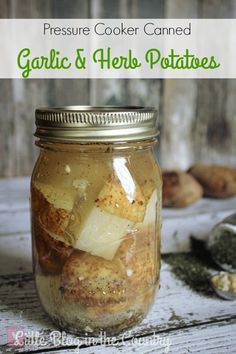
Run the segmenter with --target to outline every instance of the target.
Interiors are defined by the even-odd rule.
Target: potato
[[[108,178],[105,183],[96,200],[95,199],[96,206],[100,207],[103,210],[111,214],[113,214],[125,219],[136,222],[142,222],[145,214],[146,205],[146,201],[144,196],[139,185],[133,180],[129,181],[126,180],[122,182],[118,180],[114,176]]]
[[[164,171],[162,176],[163,178],[163,206],[166,207],[175,207],[173,208],[185,207],[188,205],[193,203],[199,199],[203,194],[203,190],[201,186],[192,176],[187,173],[179,171],[176,171]]]
[[[58,208],[48,200],[49,196],[43,188],[44,194],[38,188],[32,187],[32,228],[34,243],[34,248],[35,256],[43,273],[46,274],[59,274],[66,260],[72,252],[72,239],[66,231],[67,226],[71,216],[71,212],[69,210]]]
[[[156,251],[154,240],[155,229],[150,227],[140,231],[135,235],[128,235],[123,241],[112,261],[107,260],[100,257],[94,256],[86,252],[75,250],[68,259],[63,268],[61,282],[64,298],[70,301],[75,302],[94,308],[94,311],[100,310],[109,311],[110,305],[115,304],[119,305],[117,309],[129,302],[133,302],[138,296],[144,297],[146,293],[152,293],[154,284],[157,280],[157,276],[155,267]]]
[[[123,287],[125,281],[124,276],[119,268],[114,263],[97,256],[93,256],[86,252],[76,250],[71,255],[63,268],[62,281],[63,293],[66,299],[71,299],[87,305],[95,305],[107,303],[116,303],[120,301],[124,301]]]
[[[68,245],[68,246],[72,245],[74,241],[70,234],[65,231],[67,227],[70,220],[72,214],[71,210],[60,208],[56,208],[54,204],[50,202],[43,192],[37,188],[33,187],[32,190],[32,195],[31,199],[32,205],[32,215],[34,216],[34,220],[52,237],[56,240],[60,241]]]
[[[69,301],[64,296],[60,281],[61,280],[59,275],[49,275],[45,276],[37,273],[36,278],[36,284],[41,303],[46,311],[48,313],[55,323],[59,324],[68,332],[75,333],[76,335],[87,332],[94,336],[99,336],[103,330],[108,335],[113,335],[115,331],[117,333],[137,323],[137,321],[141,320],[146,313],[150,305],[153,300],[154,292],[152,288],[147,292],[141,294],[137,297],[125,302],[107,304],[105,307],[100,305],[90,307],[76,302]]]
[[[53,238],[36,222],[33,222],[32,229],[34,237],[34,242],[36,255],[35,256],[37,259],[42,272],[45,274],[60,274],[60,273],[65,262],[72,252],[73,248],[66,245],[64,243]]]
[[[195,164],[189,169],[189,173],[202,185],[204,191],[204,195],[209,197],[222,198],[228,197],[232,196],[236,194],[236,170],[232,168],[224,166],[216,165],[199,164]]]

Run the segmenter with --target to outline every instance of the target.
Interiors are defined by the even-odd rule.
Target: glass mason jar
[[[160,262],[160,217],[162,184],[160,171],[154,152],[157,133],[157,113],[153,108],[133,107],[95,107],[73,106],[68,107],[41,109],[36,110],[36,135],[39,139],[36,143],[40,148],[40,154],[33,172],[31,183],[32,235],[34,272],[37,291],[42,305],[55,324],[67,331],[81,335],[87,334],[97,335],[103,330],[108,335],[114,335],[136,324],[143,319],[154,299],[155,291],[159,284]]]

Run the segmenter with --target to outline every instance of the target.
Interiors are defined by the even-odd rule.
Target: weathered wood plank
[[[159,124],[159,128],[160,130],[162,125],[161,104],[161,95],[163,80],[153,79],[138,79],[132,80],[127,80],[127,96],[129,101],[128,104],[130,105],[145,106],[153,106],[158,109],[159,114],[158,118]],[[128,2],[130,6],[129,11],[129,17],[138,18],[164,18],[164,1],[162,0],[161,1],[149,0],[145,1],[139,0]]]
[[[12,176],[14,167],[14,125],[13,123],[14,111],[12,103],[12,93],[13,95],[12,81],[7,79],[2,79],[0,86],[0,123],[1,127],[0,134],[0,148],[2,152],[0,162],[0,175],[6,177]]]
[[[10,142],[12,148],[9,154],[4,154],[4,159],[11,161],[11,169],[7,172],[2,172],[3,176],[27,175],[31,174],[36,154],[36,150],[34,146],[34,140],[33,133],[35,129],[34,124],[34,111],[37,106],[45,106],[48,96],[47,81],[41,80],[11,80],[11,96],[8,98],[7,103],[13,110],[12,114],[3,117],[12,124],[13,133],[8,135],[6,139]],[[44,0],[40,2],[33,0],[27,0],[23,2],[17,1],[8,1],[9,18],[36,18],[51,17],[49,2]]]
[[[175,2],[171,0],[166,0],[164,3],[164,13],[166,18],[198,18],[199,4],[200,0],[194,0],[190,1],[186,0],[178,0],[178,2]]]
[[[8,213],[10,212],[1,212],[0,215],[0,236],[2,235],[21,234],[25,232],[29,232],[30,230],[30,214],[29,209],[25,210],[15,211]]]
[[[171,169],[178,168],[185,169],[189,167],[195,159],[192,141],[192,129],[195,118],[197,97],[197,80],[192,80],[169,79],[163,81],[163,86],[162,107],[161,111],[163,116],[162,119],[162,127],[160,139],[161,143],[161,166],[165,169]],[[185,0],[175,1],[167,0],[165,3],[165,16],[168,18],[196,18],[198,14],[198,0],[191,1]]]
[[[44,103],[40,105],[42,106],[49,105],[53,106],[74,105],[84,105],[88,104],[89,97],[88,92],[89,87],[88,80],[77,80],[79,79],[69,80],[58,79],[56,80],[44,80],[44,84],[46,84],[47,90],[47,96]],[[49,17],[56,18],[87,18],[89,13],[89,3],[81,0],[68,4],[68,1],[63,0],[59,2],[57,1],[50,1],[50,8],[48,11]]]
[[[16,234],[13,236],[9,235],[0,237],[0,275],[15,274],[20,274],[28,272],[32,272],[32,261],[31,238],[31,233],[26,233],[24,234]]]
[[[48,80],[50,87],[50,92],[48,100],[45,105],[57,106],[70,105],[89,105],[89,80],[85,79],[73,79],[69,80],[65,79],[56,79],[54,80]],[[56,0],[51,0],[51,13],[53,18],[85,18],[89,17],[89,2],[87,1],[79,0],[69,3],[65,0],[58,1]]]
[[[227,119],[226,108],[227,80],[202,80],[198,82],[198,101],[197,116],[194,124],[195,128],[195,134],[194,141],[196,154],[196,158],[198,161],[218,163],[235,165],[236,159],[235,135],[233,137],[234,125],[234,119],[231,120]]]
[[[50,1],[51,7],[52,18],[87,18],[89,14],[89,2],[87,1],[79,0],[71,2],[70,3],[66,0],[59,0],[61,1],[56,0],[52,0]]]
[[[127,94],[127,80],[121,79],[109,79],[105,80],[101,79],[91,79],[89,84],[89,90],[90,104],[93,105],[103,106],[104,105],[125,105],[129,104],[129,100]],[[122,1],[95,0],[91,0],[90,14],[92,18],[116,18],[129,17],[129,7],[126,0]]]
[[[194,141],[195,159],[199,161],[227,164],[235,166],[236,162],[236,147],[235,122],[235,106],[232,102],[232,93],[235,98],[235,92],[231,91],[235,89],[234,80],[217,79],[209,80],[198,80],[198,94],[196,118],[193,128],[195,132],[193,139]],[[235,17],[235,1],[230,1],[211,0],[199,2],[199,16],[205,18],[228,18]]]
[[[172,218],[179,218],[189,216],[195,216],[201,214],[205,214],[205,215],[223,212],[229,212],[229,213],[233,210],[235,210],[236,202],[236,197],[231,197],[233,198],[218,199],[210,198],[202,198],[200,199],[195,203],[187,207],[183,208],[163,208],[163,217],[167,219]]]
[[[76,345],[66,346],[53,350],[47,349],[47,352],[52,354],[69,353],[74,354],[80,352],[84,354],[102,354],[131,353],[148,354],[152,353],[159,354],[167,353],[182,354],[187,352],[204,354],[207,353],[213,354],[230,353],[234,354],[235,352],[236,340],[234,334],[236,327],[235,320],[228,321],[223,321],[219,323],[196,326],[183,329],[172,330],[166,333],[156,334],[156,338],[154,335],[142,337],[135,337],[130,340],[125,339],[117,342],[112,345],[100,345],[85,347],[84,345],[77,350]],[[5,346],[1,346],[9,353],[13,352]],[[43,353],[43,351],[37,349],[37,353]],[[18,349],[16,352],[20,353],[23,349]],[[27,353],[33,353],[32,351]]]
[[[163,121],[160,139],[161,139],[161,165],[163,169],[176,169],[174,168],[187,169],[192,164],[195,158],[192,143],[192,127],[194,123],[196,106],[197,88],[196,80],[171,80],[164,80],[163,97],[163,105],[162,109],[163,115]]]
[[[133,80],[116,79],[110,80],[91,80],[90,91],[90,99],[92,104],[105,105],[137,105],[154,106],[159,108],[160,104],[160,100],[161,80],[141,80],[137,79]],[[149,0],[144,2],[142,1],[129,1],[125,0],[120,2],[114,1],[100,1],[98,7],[98,2],[92,2],[92,13],[93,17],[119,18],[126,17],[132,18],[147,17],[154,17],[158,18],[163,16],[163,1],[157,1]]]
[[[9,18],[39,18],[50,17],[50,1],[45,0],[41,0],[40,2],[36,0],[26,0],[23,2],[18,0],[15,0],[11,1],[7,1],[8,3]]]
[[[9,12],[8,1],[6,0],[2,0],[0,3],[0,18],[8,18],[9,16]]]
[[[0,163],[0,176],[30,175],[32,170],[37,153],[34,143],[34,139],[33,134],[35,129],[34,120],[34,114],[35,108],[49,105],[53,106],[79,104],[89,104],[88,84],[88,80],[3,80],[0,90],[0,123],[2,127],[0,137],[1,151],[5,151]],[[65,17],[69,18],[88,17],[88,2],[82,1],[77,1],[69,4],[65,1],[56,2],[48,1],[27,0],[23,3],[20,1],[8,1],[6,5],[1,7],[2,11],[7,12],[9,18],[36,18]]]
[[[20,178],[8,179],[0,179],[0,211],[8,212],[12,211],[27,210],[29,207],[29,201],[30,179],[27,177],[18,177]]]
[[[206,214],[195,215],[187,216],[180,218],[172,218],[163,220],[162,233],[162,244],[161,248],[162,254],[168,253],[187,252],[191,251],[191,236],[193,236],[200,240],[206,241],[213,226],[220,222],[221,220],[235,212],[235,209],[231,209],[231,211],[213,212]]]
[[[167,1],[161,0],[158,1],[154,0],[146,0],[145,2],[141,0],[133,0],[132,3],[132,9],[133,17],[142,18],[164,18],[165,16],[165,2]]]
[[[206,18],[234,18],[235,16],[235,1],[233,0],[224,1],[218,0],[204,0],[198,2],[199,10],[199,17]]]
[[[166,265],[162,268],[161,279],[161,288],[151,311],[144,321],[133,329],[130,333],[126,333],[126,339],[131,338],[134,336],[142,336],[151,335],[154,331],[158,333],[166,331],[209,323],[213,323],[226,320],[236,319],[236,310],[234,302],[221,300],[215,297],[210,298],[201,296],[193,292],[182,284],[182,282],[176,280],[171,273]],[[48,344],[44,349],[55,347],[49,337],[49,331],[56,329],[42,310],[35,292],[31,273],[19,275],[0,276],[0,294],[1,302],[0,309],[1,313],[0,324],[1,329],[0,334],[0,344],[4,346],[6,343],[5,328],[9,326],[23,326],[26,331],[40,331],[40,335],[46,340]],[[122,335],[117,337],[122,340]]]
[[[36,107],[45,105],[47,94],[47,88],[45,82],[42,80],[12,80],[13,94],[11,99],[14,109],[14,128],[13,149],[14,149],[13,156],[8,157],[14,161],[12,175],[27,175],[31,174],[37,152],[34,142],[35,139],[33,135],[35,130],[34,119],[34,112]]]
[[[159,339],[154,340],[154,336],[140,337],[136,339],[126,340],[114,344],[114,346],[104,345],[86,348],[81,348],[80,352],[84,354],[90,354],[94,353],[99,354],[112,354],[125,353],[129,354],[133,353],[142,354],[149,354],[153,353],[156,354],[171,353],[175,354],[192,353],[204,354],[209,353],[209,354],[230,353],[235,354],[236,339],[233,334],[236,330],[236,326],[235,319],[231,321],[221,322],[220,323],[204,325],[171,331],[166,333],[159,334]],[[49,353],[64,353],[63,349],[55,351],[53,350]],[[72,349],[67,349],[67,353],[75,353],[76,351]]]
[[[11,103],[12,97],[12,89],[11,80],[1,79],[0,90],[0,124],[1,128],[0,131],[0,150],[2,153],[0,161],[0,176],[8,177],[12,175],[14,161],[9,157],[13,157],[14,146],[13,141],[14,131],[12,122],[14,115],[13,111],[13,107]],[[10,8],[8,0],[2,0],[0,3],[0,18],[8,18],[10,15]]]
[[[231,134],[230,135],[230,140],[227,154],[229,155],[233,165],[236,167],[236,114],[235,96],[236,88],[236,80],[227,80],[227,91],[225,107],[225,118],[228,123],[230,127]],[[233,13],[236,18],[236,4],[235,2],[234,11]]]

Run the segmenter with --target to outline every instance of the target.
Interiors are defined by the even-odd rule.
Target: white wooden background
[[[75,80],[0,80],[0,176],[30,175],[36,154],[33,135],[34,127],[34,111],[36,107],[50,105],[92,104],[103,105],[111,104],[126,105],[152,105],[158,108],[160,113],[160,146],[158,150],[162,167],[169,168],[179,167],[188,168],[194,161],[201,161],[221,163],[232,165],[236,165],[236,80]],[[158,18],[162,17],[177,18],[187,17],[192,18],[202,17],[219,18],[236,17],[236,0],[230,0],[69,0],[0,0],[0,18],[55,18],[105,17],[110,18],[129,17]]]
[[[17,179],[0,180],[0,353],[12,353],[16,352],[33,353],[75,353],[74,348],[70,346],[61,346],[57,347],[50,341],[49,332],[56,329],[40,306],[34,287],[31,262],[31,249],[29,215],[29,178],[15,178]],[[146,319],[129,333],[125,334],[124,343],[121,336],[117,337],[117,343],[114,347],[110,347],[98,345],[91,347],[84,345],[80,352],[86,354],[144,353],[165,353],[164,348],[159,345],[151,346],[153,331],[163,339],[170,340],[169,353],[180,354],[190,353],[215,354],[235,353],[236,343],[236,309],[235,302],[221,300],[215,296],[206,297],[192,291],[181,282],[175,278],[167,264],[162,263],[161,276],[161,288],[155,300],[155,304]],[[170,252],[189,251],[189,239],[192,234],[202,239],[206,239],[209,231],[214,224],[235,211],[236,203],[236,197],[222,201],[216,201],[204,198],[194,205],[182,210],[163,210],[163,227],[162,234],[163,252]],[[8,347],[6,334],[7,328],[13,326],[23,327],[25,331],[39,331],[40,335],[46,342],[46,346],[24,347],[16,351]],[[132,345],[132,341],[136,337],[149,341],[150,345],[142,346]],[[67,339],[75,338],[67,334]]]

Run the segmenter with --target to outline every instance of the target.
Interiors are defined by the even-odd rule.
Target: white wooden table
[[[0,353],[13,353],[17,352],[38,353],[100,353],[104,354],[123,353],[217,353],[236,353],[236,303],[231,301],[225,301],[215,297],[205,297],[193,291],[175,278],[167,264],[163,263],[161,273],[161,288],[157,296],[154,306],[145,320],[131,331],[114,339],[114,344],[106,345],[98,343],[92,347],[87,338],[79,338],[66,334],[64,340],[53,341],[56,329],[42,309],[36,295],[32,276],[30,228],[29,217],[29,178],[18,178],[9,180],[0,180]],[[236,207],[236,197],[226,200],[218,201],[203,199],[192,206],[182,210],[163,210],[163,237],[162,252],[170,252],[189,251],[189,243],[190,235],[194,235],[202,239],[206,238],[209,231],[214,224],[235,211]],[[26,344],[22,347],[12,348],[6,342],[13,331],[24,330]]]

